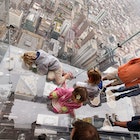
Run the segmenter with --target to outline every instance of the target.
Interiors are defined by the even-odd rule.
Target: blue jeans
[[[129,92],[122,94],[119,95],[120,99],[121,98],[127,97],[136,96],[140,94],[140,88],[138,88],[133,90],[132,90]]]
[[[127,123],[127,127],[129,131],[140,131],[140,116],[135,116],[131,118],[133,119],[132,120],[128,122]]]
[[[117,89],[114,90],[117,92],[122,92],[135,89],[138,89],[140,87],[138,85],[134,85],[136,86],[128,87],[128,88],[124,86],[121,87]]]

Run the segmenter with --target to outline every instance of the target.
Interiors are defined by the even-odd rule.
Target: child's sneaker
[[[118,91],[115,89],[110,90],[113,92],[111,93],[116,93]]]
[[[115,119],[114,121],[109,114],[106,114],[106,119],[109,121],[112,126],[114,126]]]
[[[108,119],[112,126],[115,126],[114,122],[116,121],[112,118],[111,117],[110,115],[109,118],[110,119]]]
[[[106,88],[105,86],[102,90],[102,92],[104,92],[105,94]]]
[[[109,116],[109,114],[105,114],[106,119],[109,119],[110,114]]]
[[[117,101],[121,98],[119,94],[118,96],[115,96],[115,100]]]
[[[118,122],[119,121],[118,116],[114,113],[113,112],[112,117],[113,119]]]
[[[69,77],[69,79],[73,79],[74,78],[73,73],[69,72],[68,71]]]

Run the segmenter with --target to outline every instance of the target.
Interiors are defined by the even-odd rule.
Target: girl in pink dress
[[[68,113],[74,117],[74,109],[80,108],[87,99],[87,91],[85,87],[76,87],[75,89],[71,88],[57,88],[53,91],[50,93],[49,97],[52,101],[52,108],[53,112],[62,114],[67,113]]]

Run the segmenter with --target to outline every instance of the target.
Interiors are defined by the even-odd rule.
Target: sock
[[[116,101],[120,99],[121,98],[119,94],[118,96],[115,96],[115,99]]]
[[[116,122],[110,117],[112,116],[109,116],[109,120],[112,126],[115,126],[114,122]]]
[[[111,93],[114,93],[118,91],[115,89],[110,90],[113,92]]]

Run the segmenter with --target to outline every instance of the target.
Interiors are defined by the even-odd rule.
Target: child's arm
[[[67,99],[68,97],[69,99],[70,94],[70,90],[69,89],[61,88],[57,88],[51,92],[49,96],[49,97],[53,99],[54,97],[54,99],[59,98],[59,99],[61,102]]]
[[[48,73],[48,65],[46,64],[41,64],[41,63],[37,65],[37,72],[40,74],[44,75]]]
[[[59,91],[55,90],[51,92],[49,96],[50,99],[57,99],[58,97],[58,92]]]

